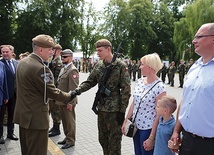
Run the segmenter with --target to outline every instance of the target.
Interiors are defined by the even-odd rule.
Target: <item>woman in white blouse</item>
[[[125,124],[128,118],[129,119],[134,119],[135,115],[137,116],[136,117],[135,122],[138,130],[137,131],[133,138],[134,143],[135,155],[153,155],[154,140],[159,118],[156,114],[156,110],[155,109],[158,98],[159,100],[162,96],[166,95],[165,85],[164,84],[159,78],[156,74],[162,68],[162,64],[159,56],[156,52],[152,54],[148,54],[141,58],[141,64],[140,68],[141,70],[142,78],[138,79],[134,88],[133,101],[130,107],[127,115],[122,127],[122,131],[125,135]],[[137,113],[137,110],[139,106],[139,110]]]

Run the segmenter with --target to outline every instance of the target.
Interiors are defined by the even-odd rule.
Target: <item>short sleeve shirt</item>
[[[143,78],[140,78],[136,83],[134,90],[133,99],[134,97],[134,102],[133,117],[132,115],[133,119],[136,114],[137,110],[137,109],[140,103],[140,105],[139,110],[136,117],[135,122],[137,126],[138,129],[144,130],[151,129],[156,116],[156,109],[155,111],[156,103],[156,97],[160,94],[164,92],[166,92],[165,87],[165,86],[162,81],[156,84],[148,93],[148,90],[157,82],[162,80],[158,79],[152,83],[150,84],[145,84]],[[143,96],[143,100],[142,98]]]

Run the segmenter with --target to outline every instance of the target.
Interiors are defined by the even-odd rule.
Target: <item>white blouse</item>
[[[156,116],[156,109],[155,111],[156,103],[156,97],[160,94],[164,92],[166,92],[165,85],[161,80],[159,79],[150,84],[145,84],[143,78],[141,78],[137,80],[134,90],[133,99],[134,97],[134,106],[132,119],[134,119],[135,114],[136,116],[137,109],[140,103],[140,105],[139,110],[136,117],[135,122],[137,126],[138,129],[144,130],[151,129]],[[148,92],[148,91],[157,81],[161,81],[157,84]],[[145,97],[142,99],[143,95]],[[146,95],[144,94],[147,93]]]

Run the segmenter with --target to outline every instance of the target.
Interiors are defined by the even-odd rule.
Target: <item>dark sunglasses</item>
[[[70,57],[72,56],[61,56],[61,58],[65,58]]]

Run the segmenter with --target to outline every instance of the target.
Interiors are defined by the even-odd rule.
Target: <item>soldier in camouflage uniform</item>
[[[133,81],[137,80],[136,79],[136,74],[139,68],[139,67],[136,62],[136,60],[133,60],[132,71],[133,77]]]
[[[99,141],[102,147],[104,155],[121,155],[121,146],[122,134],[121,127],[123,122],[126,109],[128,105],[131,91],[130,86],[130,80],[128,72],[126,65],[122,60],[116,59],[112,64],[113,68],[108,78],[105,86],[111,91],[110,96],[102,96],[104,103],[98,102],[97,108],[98,110],[98,127]],[[73,91],[72,90],[73,97],[82,93],[88,90],[93,87],[97,84],[100,86],[102,77],[107,67],[110,63],[112,61],[113,55],[111,50],[112,46],[110,42],[105,39],[100,39],[95,44],[97,53],[101,60],[96,65],[89,76],[87,80],[81,83],[79,87]]]
[[[185,73],[186,72],[185,69],[185,61],[181,59],[180,62],[179,67],[178,65],[177,71],[179,74],[179,84],[180,82],[179,88],[183,88],[184,79]]]
[[[59,109],[59,105],[57,105],[55,104],[55,100],[51,100],[49,101],[50,113],[51,114],[53,121],[53,126],[50,130],[49,133],[49,137],[53,137],[57,135],[60,135],[60,127],[59,127],[61,122],[61,118]],[[54,83],[57,87],[57,81],[60,71],[63,66],[63,64],[60,58],[60,54],[62,50],[62,47],[58,44],[56,44],[53,49],[54,51],[54,53],[53,60],[50,62],[49,67],[51,70],[53,74],[54,78]]]

